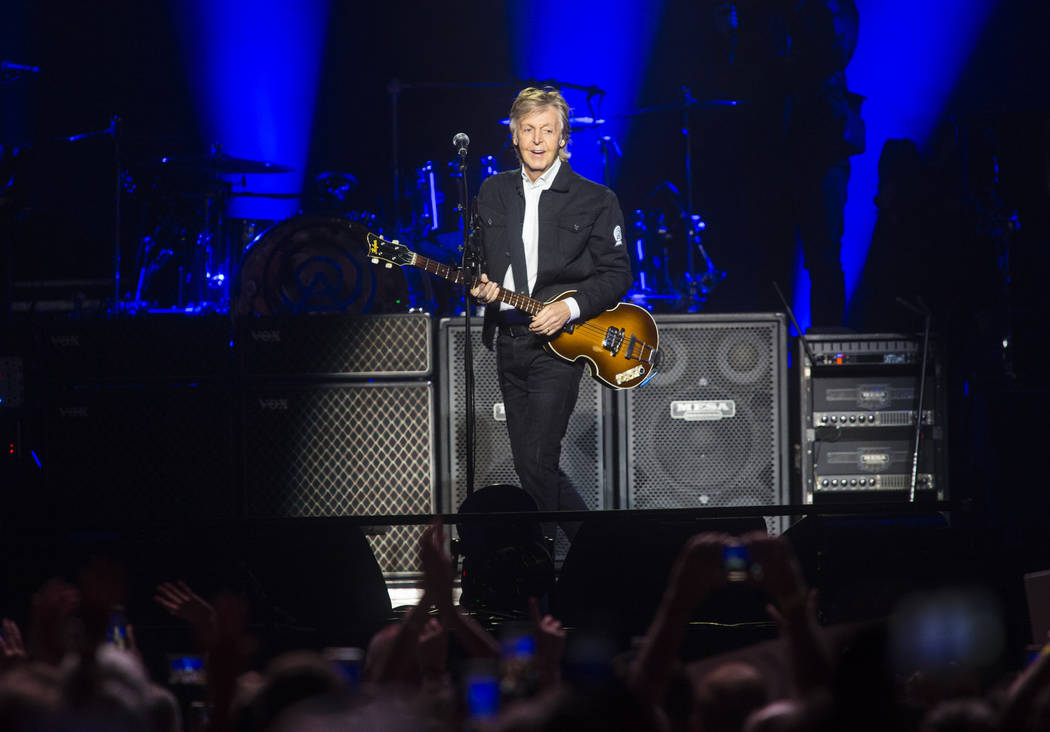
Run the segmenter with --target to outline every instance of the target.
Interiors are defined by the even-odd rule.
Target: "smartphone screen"
[[[466,706],[469,718],[473,720],[492,719],[498,714],[500,702],[500,680],[497,666],[494,662],[482,659],[475,659],[469,662],[464,677],[464,686]]]
[[[731,582],[742,582],[747,579],[750,562],[749,553],[747,547],[743,545],[725,545],[723,552],[723,558],[727,579]]]
[[[122,610],[117,607],[110,612],[107,628],[106,637],[106,642],[110,643],[122,649],[129,649],[127,634],[127,620]]]

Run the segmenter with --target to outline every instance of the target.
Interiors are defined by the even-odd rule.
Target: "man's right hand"
[[[499,290],[499,286],[496,282],[490,281],[486,274],[482,273],[480,283],[470,290],[471,295],[482,304],[487,304],[493,302],[497,298]]]

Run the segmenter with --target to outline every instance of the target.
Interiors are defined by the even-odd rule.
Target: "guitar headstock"
[[[416,254],[407,247],[396,241],[388,241],[370,232],[366,236],[369,257],[376,264],[381,260],[387,263],[387,268],[394,264],[401,266],[414,264]]]

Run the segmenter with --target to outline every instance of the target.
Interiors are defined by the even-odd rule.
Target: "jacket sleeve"
[[[626,245],[623,216],[616,196],[610,189],[604,189],[598,215],[592,228],[587,245],[593,264],[593,273],[580,286],[575,296],[580,309],[580,320],[586,320],[615,305],[626,295],[632,283],[631,264]]]

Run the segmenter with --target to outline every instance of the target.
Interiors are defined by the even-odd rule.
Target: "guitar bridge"
[[[611,325],[606,331],[605,337],[602,342],[602,347],[608,351],[615,357],[622,347],[624,339],[625,331],[623,328],[618,329]]]
[[[625,358],[629,360],[637,360],[644,363],[649,363],[655,366],[656,358],[658,352],[651,346],[638,339],[632,333],[628,346]]]

